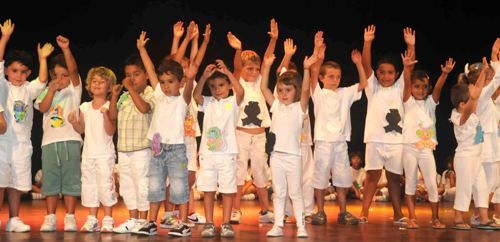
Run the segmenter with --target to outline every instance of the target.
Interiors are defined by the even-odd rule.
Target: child
[[[499,86],[492,97],[493,102],[494,101],[496,107],[497,127],[497,137],[499,137],[499,143],[500,141],[500,88]],[[495,204],[495,213],[493,216],[493,220],[498,224],[500,224],[500,202],[497,202],[496,206]],[[500,51],[499,52],[497,55],[500,55]],[[500,56],[498,57],[500,60]]]
[[[30,191],[32,183],[31,168],[31,158],[33,150],[31,140],[31,131],[33,119],[33,101],[45,87],[48,79],[47,62],[47,58],[53,50],[53,46],[47,42],[42,48],[38,43],[38,55],[40,64],[39,71],[39,77],[29,83],[27,80],[31,73],[32,63],[31,57],[28,53],[18,50],[13,50],[8,53],[4,62],[4,55],[7,43],[14,30],[14,25],[9,18],[0,27],[2,34],[0,41],[0,104],[5,108],[4,113],[7,128],[4,134],[0,136],[0,208],[3,203],[4,192],[7,187],[9,206],[9,219],[7,222],[5,230],[8,232],[25,232],[30,231],[30,226],[25,224],[19,217],[20,199],[22,193]]]
[[[447,162],[447,169],[442,173],[441,178],[438,189],[438,193],[442,196],[442,201],[452,202],[455,200],[456,186],[456,176],[455,172],[453,168],[454,167],[453,162],[453,157],[451,157]]]
[[[193,96],[199,107],[199,111],[204,113],[203,128],[199,159],[200,163],[200,169],[197,184],[198,190],[204,192],[204,203],[206,223],[201,234],[202,237],[215,237],[215,229],[213,217],[214,199],[216,189],[222,194],[223,204],[223,215],[221,229],[221,237],[234,237],[234,232],[230,223],[229,224],[233,197],[236,192],[236,156],[238,152],[236,137],[236,128],[239,108],[244,96],[244,90],[241,85],[221,60],[216,60],[216,64],[211,64],[206,67],[202,76],[198,84],[195,89]],[[207,81],[212,97],[202,96],[202,90]],[[229,91],[233,89],[234,95],[229,97]]]
[[[242,104],[240,110],[237,129],[236,133],[238,142],[237,169],[237,177],[238,191],[233,201],[233,208],[231,216],[231,223],[239,224],[242,213],[240,208],[241,190],[244,184],[249,159],[251,160],[250,165],[252,171],[254,183],[257,189],[260,207],[259,218],[259,222],[266,223],[273,223],[274,214],[269,209],[269,200],[266,186],[268,179],[265,172],[267,164],[267,154],[265,150],[266,140],[266,136],[265,129],[270,126],[271,122],[268,110],[263,96],[260,90],[260,68],[261,62],[260,58],[256,52],[249,50],[242,51],[241,43],[230,31],[227,36],[230,45],[236,50],[234,61],[234,76],[238,79],[245,90],[245,96]],[[275,47],[278,36],[278,23],[273,19],[270,20],[270,41],[264,56],[265,57],[274,52]]]
[[[402,122],[404,113],[402,100],[404,87],[403,74],[398,78],[399,73],[393,60],[386,58],[381,59],[377,64],[375,71],[372,70],[371,59],[371,49],[372,43],[375,37],[375,25],[369,25],[364,32],[364,43],[362,55],[362,61],[366,76],[369,76],[365,90],[368,102],[364,139],[366,146],[366,153],[365,151],[367,176],[363,192],[362,211],[361,209],[360,223],[367,223],[369,210],[371,202],[376,190],[377,182],[380,178],[382,169],[385,167],[394,215],[394,223],[399,225],[406,224],[407,218],[403,216],[401,209],[400,198],[401,189],[400,185],[401,177],[403,173],[402,155],[403,147]],[[414,37],[411,32],[405,32],[404,37],[408,49],[413,50],[415,42]]]
[[[188,106],[191,101],[191,96],[196,68],[190,66],[186,73],[186,81],[183,93],[180,93],[180,83],[184,75],[182,67],[178,62],[171,60],[163,60],[156,72],[154,66],[146,50],[145,45],[149,39],[145,37],[147,33],[143,31],[137,41],[137,47],[150,79],[151,84],[154,89],[153,95],[154,111],[150,127],[146,136],[151,142],[153,156],[149,165],[149,191],[148,198],[151,210],[149,223],[140,229],[139,233],[147,235],[157,234],[157,226],[156,222],[161,203],[165,199],[166,179],[168,175],[170,183],[170,202],[179,206],[181,222],[167,233],[173,236],[191,236],[191,230],[187,224],[187,204],[189,200],[188,176],[186,152],[184,122]],[[188,40],[193,32],[188,30]]]
[[[292,201],[294,213],[297,225],[297,237],[304,238],[308,236],[305,229],[304,214],[304,204],[302,198],[302,190],[301,179],[296,179],[302,177],[302,166],[300,141],[304,116],[307,115],[307,111],[310,94],[309,85],[309,69],[313,63],[318,60],[316,52],[311,58],[305,58],[304,63],[304,77],[302,81],[302,87],[300,87],[300,75],[294,71],[289,71],[282,74],[277,81],[277,87],[278,99],[276,99],[268,86],[269,73],[271,65],[274,60],[274,54],[265,57],[262,67],[262,71],[261,90],[266,101],[271,107],[271,111],[273,115],[271,127],[271,132],[275,133],[276,139],[273,152],[271,156],[271,167],[274,193],[273,206],[275,209],[275,215],[273,228],[267,232],[267,236],[272,237],[283,236],[283,225],[284,218],[285,202],[287,191]]]
[[[463,217],[463,213],[468,212],[472,194],[474,194],[474,206],[479,209],[479,216],[480,222],[477,228],[486,230],[499,229],[500,227],[493,222],[488,220],[488,187],[485,172],[481,164],[481,152],[484,140],[482,127],[478,117],[476,114],[481,93],[484,85],[488,64],[484,57],[482,68],[475,84],[463,85],[465,84],[456,84],[451,91],[451,100],[454,108],[451,115],[450,119],[454,126],[454,131],[457,142],[457,146],[455,153],[454,167],[457,177],[456,182],[456,195],[454,203],[455,212],[453,229],[464,230],[471,230],[470,225],[465,223]]]
[[[75,215],[75,209],[77,198],[81,193],[81,180],[80,155],[82,140],[81,135],[75,131],[71,125],[67,122],[69,113],[78,109],[81,99],[82,87],[76,63],[69,46],[69,40],[63,36],[57,36],[56,40],[63,53],[54,57],[51,62],[50,73],[52,80],[44,91],[40,94],[35,103],[35,108],[43,113],[42,161],[43,180],[42,185],[43,194],[46,198],[47,214],[40,229],[41,232],[51,232],[56,230],[56,209],[60,194],[64,195],[66,214],[64,220],[64,231],[77,231]]]
[[[31,195],[33,200],[36,200],[45,199],[45,197],[46,196],[42,195],[42,182],[43,174],[42,169],[39,169],[35,174],[34,180],[34,184],[32,184]]]
[[[139,55],[132,55],[125,60],[125,78],[122,85],[117,85],[113,87],[109,112],[111,121],[117,121],[118,137],[117,149],[118,151],[118,162],[120,182],[119,191],[129,212],[130,218],[120,225],[114,228],[112,232],[119,233],[135,233],[147,223],[147,216],[149,208],[149,203],[147,199],[148,191],[148,174],[149,162],[151,159],[151,152],[147,135],[152,116],[153,88],[148,85],[148,75]],[[124,87],[128,90],[118,98],[120,91]]]
[[[350,162],[353,179],[353,185],[352,185],[348,195],[350,194],[353,198],[358,199],[362,199],[362,194],[363,186],[366,176],[366,172],[364,168],[363,167],[363,161],[360,153],[358,152],[352,152],[350,155]]]
[[[432,214],[431,223],[433,229],[444,229],[445,225],[439,220],[438,211],[438,205],[439,199],[437,190],[436,175],[436,167],[433,152],[437,144],[435,124],[435,110],[438,103],[442,88],[448,76],[455,64],[454,60],[450,57],[441,68],[442,72],[438,79],[430,97],[429,93],[431,89],[429,77],[424,71],[418,70],[413,70],[416,60],[414,60],[414,53],[408,52],[402,55],[404,67],[404,79],[405,83],[404,88],[403,98],[405,113],[403,131],[403,164],[405,176],[405,185],[406,201],[408,206],[409,220],[406,228],[413,229],[419,228],[415,212],[415,194],[417,186],[417,175],[419,170],[421,171],[429,199]],[[410,34],[411,28],[405,28],[405,33]]]
[[[113,142],[113,135],[116,129],[116,122],[112,121],[109,115],[109,107],[110,103],[108,100],[113,85],[116,84],[116,76],[111,70],[105,67],[99,66],[90,69],[87,75],[86,82],[86,88],[93,100],[81,104],[79,112],[73,112],[69,115],[68,120],[76,131],[81,134],[85,133],[82,155],[81,170],[82,174],[82,190],[81,195],[82,205],[89,208],[89,214],[85,223],[81,228],[81,232],[112,232],[114,222],[112,216],[112,206],[117,203],[117,195],[115,191],[113,176],[113,169],[115,162],[115,148]],[[104,216],[102,220],[102,226],[100,229],[97,217],[99,205],[102,204],[104,212]]]
[[[350,141],[351,130],[350,117],[350,108],[353,103],[361,98],[362,92],[366,85],[366,79],[361,60],[361,53],[354,49],[351,54],[351,58],[357,69],[359,76],[359,83],[346,87],[339,87],[341,79],[341,70],[340,65],[332,61],[322,63],[324,56],[324,48],[322,48],[320,62],[315,64],[317,67],[313,71],[311,82],[311,90],[315,116],[315,150],[314,154],[315,162],[315,166],[313,184],[317,206],[317,213],[312,216],[312,224],[317,225],[323,225],[327,223],[327,218],[324,208],[324,204],[325,190],[328,186],[328,182],[331,171],[332,179],[332,185],[336,187],[339,209],[339,214],[337,219],[337,223],[355,225],[359,223],[360,220],[347,211],[346,206],[347,193],[352,184],[353,180],[349,162],[347,141]],[[315,34],[315,49],[319,51],[323,43],[323,32],[320,31]],[[323,88],[320,87],[317,76],[323,84]]]

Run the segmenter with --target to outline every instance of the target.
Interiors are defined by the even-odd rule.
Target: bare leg
[[[150,202],[150,221],[152,221],[156,222],[157,220],[158,213],[162,202]]]
[[[268,191],[266,187],[262,188],[256,188],[259,199],[260,206],[262,211],[266,211],[269,210],[269,204]]]
[[[204,206],[206,221],[208,223],[214,223],[213,219],[214,201],[215,192],[204,192],[204,197],[203,202],[204,200]]]
[[[223,202],[223,218],[222,223],[229,223],[231,214],[232,202],[235,194],[233,193],[229,194],[222,194]],[[213,202],[212,204],[212,211],[213,209]],[[213,215],[212,216],[213,218]]]
[[[194,171],[188,171],[188,181],[190,193],[189,197],[189,201],[188,214],[194,213],[195,212],[194,199],[194,194],[192,188],[196,180],[196,172]]]
[[[9,216],[10,218],[14,217],[18,217],[19,215],[20,199],[22,192],[16,189],[12,188],[7,188],[8,195],[9,209]]]
[[[315,187],[314,191],[315,199],[316,197],[317,210],[318,214],[320,212],[324,212],[324,198],[325,190],[327,189],[316,189]]]
[[[381,174],[382,170],[369,170],[366,172],[366,176],[365,185],[363,191],[362,207],[361,216],[362,217],[368,217],[369,211],[369,209],[371,205],[372,200],[377,188],[377,184],[381,176]]]
[[[241,186],[238,185],[237,188],[237,193],[233,196],[232,208],[234,208],[236,210],[240,210],[241,208],[241,200],[243,185]],[[261,200],[259,196],[259,201]],[[259,193],[258,195],[260,195]]]
[[[401,179],[401,175],[396,174],[388,171],[386,171],[386,174],[388,182],[389,195],[393,208],[394,216],[394,220],[398,220],[404,216],[401,209],[401,203],[400,199],[401,195],[401,187],[400,183]]]
[[[66,209],[66,212],[69,214],[74,214],[75,212],[76,205],[77,201],[77,197],[68,195],[64,195],[64,201]]]
[[[339,207],[339,212],[342,213],[346,212],[346,203],[347,193],[349,189],[349,188],[336,187],[337,195],[337,199]]]
[[[58,195],[50,195],[52,196],[47,196],[45,200],[46,206],[47,215],[48,214],[55,214],[59,197]]]

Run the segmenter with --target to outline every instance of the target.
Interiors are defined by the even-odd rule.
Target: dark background
[[[10,17],[17,26],[6,49],[18,48],[30,51],[36,59],[36,42],[51,42],[56,48],[55,53],[59,53],[55,40],[58,33],[70,38],[72,50],[77,60],[81,76],[85,81],[87,71],[93,66],[104,65],[114,70],[120,81],[123,77],[123,61],[129,55],[138,51],[134,45],[141,30],[147,31],[150,40],[146,46],[155,63],[170,52],[173,24],[180,19],[186,24],[193,19],[199,24],[201,35],[207,22],[212,24],[212,36],[202,67],[218,58],[222,59],[231,67],[234,50],[227,44],[226,33],[231,30],[243,43],[243,49],[252,49],[262,55],[268,43],[269,20],[274,17],[279,23],[279,40],[275,53],[277,57],[274,68],[283,56],[282,40],[289,37],[294,39],[298,49],[293,60],[300,65],[304,57],[312,52],[314,32],[323,30],[327,47],[326,59],[338,61],[343,69],[342,87],[357,82],[357,73],[350,59],[350,51],[354,48],[362,49],[363,28],[370,24],[377,25],[376,38],[373,45],[373,63],[382,55],[391,54],[397,58],[405,48],[402,29],[408,26],[416,29],[418,68],[427,70],[434,83],[440,73],[440,66],[447,57],[453,57],[457,62],[444,87],[440,104],[436,109],[438,145],[435,154],[439,172],[445,169],[445,157],[453,153],[456,144],[452,126],[448,120],[452,108],[449,99],[449,90],[466,63],[479,61],[482,56],[489,57],[491,44],[499,34],[500,19],[498,8],[494,8],[491,3],[475,1],[415,1],[406,6],[403,1],[395,3],[380,1],[303,1],[299,3],[271,1],[234,1],[230,2],[214,1],[129,1],[125,2],[71,1],[62,2],[2,1],[0,8],[0,22]],[[366,98],[364,94],[362,99],[354,104],[351,110],[353,128],[350,151],[364,150],[363,135],[366,110]],[[41,115],[36,112],[32,138],[34,148],[33,161],[33,172],[40,168]],[[85,90],[81,101],[89,101]],[[36,65],[30,78],[34,77],[38,72]]]

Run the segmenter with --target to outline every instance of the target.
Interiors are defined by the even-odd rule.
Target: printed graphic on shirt
[[[51,127],[54,128],[62,127],[64,124],[63,109],[61,105],[57,105],[52,108],[51,108],[48,115]]]
[[[162,145],[161,144],[161,136],[159,133],[155,133],[153,136],[152,142],[151,143],[151,147],[153,154],[154,157],[156,157],[160,155],[162,153],[163,149]]]
[[[259,115],[261,111],[259,105],[259,103],[254,101],[249,101],[247,106],[245,106],[244,111],[247,116],[246,118],[242,119],[242,123],[244,126],[247,125],[252,124],[252,123],[257,126],[260,126],[262,122],[262,119],[259,119],[258,116]]]
[[[423,128],[421,124],[419,124],[419,129],[416,130],[416,134],[419,139],[419,140],[416,144],[417,149],[429,148],[434,150],[437,144],[438,143],[434,142],[432,138],[435,137],[435,130],[431,127],[427,128]]]
[[[129,96],[129,94],[127,93],[123,93],[125,94],[122,94],[117,102],[117,107],[118,109],[122,106],[124,102],[128,100]]]
[[[195,137],[195,131],[196,131],[194,127],[195,123],[194,117],[188,110],[184,121],[184,128],[185,136],[188,137]]]
[[[474,140],[473,144],[479,144],[484,142],[484,133],[480,124],[479,123],[476,127],[476,134],[475,132]]]
[[[388,125],[384,127],[385,132],[387,133],[393,131],[402,134],[402,127],[397,124],[402,120],[398,109],[390,109],[389,113],[386,114],[386,119],[388,123]]]
[[[217,152],[224,151],[225,149],[225,143],[223,137],[222,131],[217,127],[212,127],[207,130],[207,142],[208,150],[213,152]]]
[[[22,101],[20,100],[16,100],[15,102],[14,100],[13,108],[15,121],[18,123],[24,123],[27,115],[27,110],[28,106]]]

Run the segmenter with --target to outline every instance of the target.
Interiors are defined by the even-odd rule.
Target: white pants
[[[82,187],[81,198],[83,206],[95,208],[100,206],[100,202],[103,206],[107,206],[109,207],[117,203],[117,197],[113,175],[113,169],[115,161],[114,156],[107,158],[102,158],[98,159],[92,158],[82,158],[81,170],[82,174]]]
[[[474,198],[474,203],[476,208],[488,208],[488,194],[486,177],[481,162],[481,156],[472,156],[470,157],[455,157],[454,164],[454,168],[456,175],[456,194],[454,204],[454,209],[460,211],[465,212],[469,211],[469,209],[471,198]]]
[[[432,150],[430,149],[419,149],[413,144],[405,144],[403,150],[403,164],[405,176],[405,193],[408,195],[415,195],[417,183],[418,170],[419,168],[424,179],[425,186],[427,190],[430,202],[438,202],[438,195],[436,177],[437,175],[435,161]]]
[[[498,162],[483,162],[482,165],[484,169],[487,181],[488,189],[489,193],[493,193],[492,202],[493,203],[500,203],[500,161]]]
[[[250,166],[254,185],[258,188],[265,188],[268,184],[269,177],[267,175],[267,154],[265,150],[266,140],[266,133],[256,134],[250,134],[240,130],[236,130],[236,136],[238,145],[237,166],[237,185],[241,186],[245,184],[245,180],[247,176],[248,166],[248,160],[251,160]]]
[[[314,163],[312,150],[311,146],[307,145],[301,145],[302,173],[302,194],[304,205],[304,211],[306,216],[311,216],[314,212],[314,189],[312,185],[312,181],[314,174]],[[292,208],[291,199],[287,198],[286,200],[285,209],[285,214],[292,215]]]
[[[273,204],[275,215],[274,221],[277,226],[283,226],[283,222],[285,210],[285,203],[287,196],[287,191],[292,203],[295,217],[298,227],[304,227],[304,204],[302,196],[302,186],[301,181],[302,173],[301,156],[278,152],[273,152],[271,155],[271,161],[272,183],[274,194]]]
[[[149,162],[151,158],[151,149],[144,149],[139,151],[127,152],[118,152],[119,170],[120,182],[119,191],[128,210],[149,211],[148,190],[148,180],[147,173],[148,175]]]
[[[0,187],[4,188],[8,187],[25,192],[30,191],[32,187],[31,158],[33,151],[31,141],[23,141],[19,142],[13,141],[6,141],[2,140],[0,143]]]

